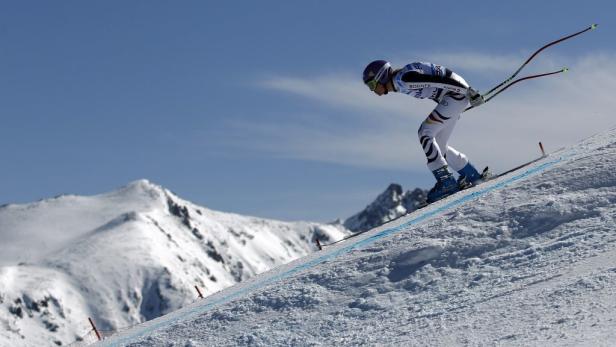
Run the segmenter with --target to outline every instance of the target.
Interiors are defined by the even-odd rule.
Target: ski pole
[[[598,24],[593,24],[585,29],[570,35],[561,38],[557,40],[551,42],[545,45],[533,53],[511,76],[484,94],[483,93],[484,98],[502,86],[508,83],[516,77],[521,70],[543,50],[551,46],[584,33],[590,30],[593,30],[597,28]]]
[[[597,28],[598,24],[593,24],[585,29],[551,42],[545,45],[533,53],[511,76],[484,94],[483,97],[487,97],[485,102],[487,102],[511,86],[519,82],[530,79],[552,75],[568,71],[567,68],[552,72],[533,75],[528,76],[514,80],[513,80],[525,66],[543,50],[551,46],[584,33],[590,30],[593,30]],[[473,106],[469,106],[463,111],[465,112],[475,107]],[[489,95],[505,85],[505,87],[499,90],[493,95],[489,96]]]

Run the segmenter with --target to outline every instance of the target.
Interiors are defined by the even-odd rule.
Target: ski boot
[[[460,175],[457,181],[458,188],[461,190],[466,189],[479,184],[490,177],[490,173],[487,166],[481,174],[477,171],[475,167],[469,162],[465,167],[458,171],[459,175]]]
[[[437,180],[437,182],[433,188],[428,192],[427,199],[427,204],[434,202],[450,195],[459,191],[458,185],[451,172],[449,171],[446,165],[432,172]]]

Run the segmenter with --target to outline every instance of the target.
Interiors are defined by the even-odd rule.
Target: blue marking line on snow
[[[383,230],[367,238],[352,242],[348,245],[324,254],[318,257],[279,274],[263,279],[204,305],[200,305],[191,309],[186,310],[181,316],[174,317],[166,320],[162,319],[158,322],[154,320],[151,325],[146,324],[142,329],[136,328],[134,332],[125,336],[119,336],[115,340],[112,336],[108,342],[102,341],[103,345],[110,346],[124,346],[139,337],[150,334],[160,328],[208,311],[215,307],[229,302],[247,293],[284,279],[353,250],[362,248],[388,236],[406,229],[458,206],[534,174],[542,172],[563,160],[566,157],[562,156],[556,159],[531,168],[522,173],[492,185],[464,195],[430,211],[425,211],[418,216],[398,226]]]

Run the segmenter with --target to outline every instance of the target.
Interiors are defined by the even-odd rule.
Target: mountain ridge
[[[427,191],[420,188],[416,188],[412,190],[403,191],[402,186],[396,183],[391,183],[379,196],[363,210],[345,220],[343,224],[346,228],[354,232],[363,232],[384,224],[416,210],[425,202],[427,195]]]

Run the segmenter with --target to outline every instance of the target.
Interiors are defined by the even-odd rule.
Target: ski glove
[[[467,96],[469,100],[472,107],[476,107],[484,103],[485,101],[482,95],[476,90],[471,87],[469,87],[467,91]]]

